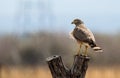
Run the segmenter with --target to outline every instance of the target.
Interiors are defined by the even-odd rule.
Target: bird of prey
[[[96,45],[96,42],[93,34],[85,25],[82,20],[78,19],[74,19],[76,20],[72,20],[74,21],[70,24],[75,24],[75,28],[74,29],[71,33],[72,37],[77,41],[80,46],[79,45],[78,56],[80,54],[80,50],[83,44],[85,47],[84,55],[87,56],[87,51],[89,46],[90,47],[96,52],[103,52],[103,50],[99,47]]]

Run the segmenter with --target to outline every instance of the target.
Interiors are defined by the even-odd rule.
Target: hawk
[[[103,50],[99,47],[96,45],[96,42],[93,34],[85,25],[82,20],[78,19],[74,19],[76,20],[72,20],[74,21],[70,24],[75,24],[75,28],[74,29],[71,33],[72,37],[77,41],[80,46],[78,52],[78,56],[80,54],[80,50],[83,44],[85,47],[85,52],[84,53],[87,57],[87,53],[88,47],[90,47],[96,52],[103,52]]]

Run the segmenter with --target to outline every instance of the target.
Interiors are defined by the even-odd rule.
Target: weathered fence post
[[[73,65],[71,69],[66,68],[62,60],[61,56],[54,56],[47,58],[47,62],[48,64],[53,78],[85,78],[85,75],[88,67],[88,63],[90,58],[86,56],[82,55],[75,55],[74,60],[74,61]]]

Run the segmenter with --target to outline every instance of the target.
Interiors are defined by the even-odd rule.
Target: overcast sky
[[[73,26],[70,24],[73,19],[76,18],[81,18],[90,29],[96,32],[107,32],[105,33],[114,32],[118,32],[120,29],[120,0],[51,0],[51,4],[53,13],[56,19],[57,27],[54,27],[57,29],[69,31],[72,30]],[[15,31],[14,28],[15,28],[14,23],[14,15],[15,17],[17,10],[18,12],[18,8],[19,2],[21,0],[0,0],[0,30],[3,32],[10,32]],[[48,0],[44,0],[46,1]]]

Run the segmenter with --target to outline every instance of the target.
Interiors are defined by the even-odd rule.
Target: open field
[[[1,77],[0,78],[52,78],[51,75],[50,71],[46,68],[36,67],[38,68],[32,68],[26,67],[28,68],[17,67],[13,67],[9,68],[11,67],[6,68],[8,67],[3,67],[1,70]],[[109,68],[103,67],[89,67],[88,71],[87,72],[86,78],[120,78],[120,66],[119,68],[113,67],[107,67]]]
[[[119,68],[113,67],[107,67],[109,68],[103,67],[98,68],[100,67],[91,67],[93,68],[89,68],[87,72],[86,78],[120,78],[120,66]]]

